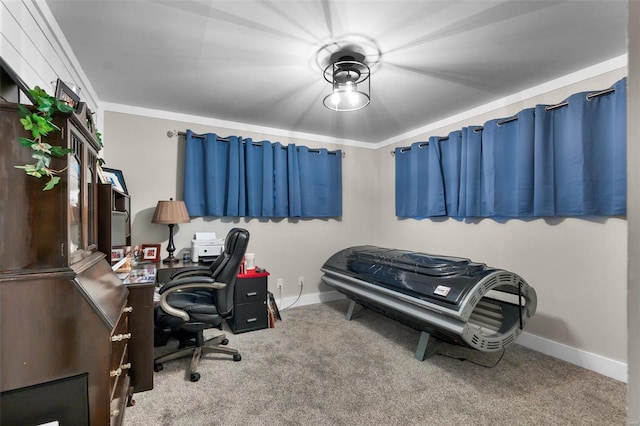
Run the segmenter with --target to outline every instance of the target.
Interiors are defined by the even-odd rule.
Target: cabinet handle
[[[123,309],[123,312],[129,313],[133,311],[133,307],[132,306],[128,306]]]
[[[115,377],[119,376],[126,370],[130,369],[131,367],[131,363],[124,363],[126,364],[122,364],[119,368],[110,371],[110,377]]]
[[[110,412],[110,417],[115,417],[119,415],[120,414],[120,410],[119,409],[115,409]]]
[[[131,338],[131,333],[127,333],[125,334],[120,334],[112,336],[111,339],[112,342],[116,342],[124,340]]]
[[[253,317],[255,318],[246,319],[248,320],[245,322],[249,323],[257,321],[257,318]]]
[[[256,296],[257,294],[257,292],[250,292],[246,294],[248,297],[252,296]]]

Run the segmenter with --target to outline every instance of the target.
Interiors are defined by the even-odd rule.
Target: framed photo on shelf
[[[123,259],[126,255],[126,247],[122,246],[113,246],[111,250],[111,263],[112,265],[118,262]]]
[[[142,256],[141,245],[133,245],[129,246],[125,245],[119,245],[117,246],[113,246],[111,250],[111,264],[113,269],[118,264],[118,268],[114,270],[118,273],[129,272],[131,269],[132,265],[141,260]]]
[[[160,262],[160,258],[161,244],[143,244],[141,248],[142,254],[142,261]]]
[[[80,101],[79,95],[70,87],[64,82],[58,78],[57,82],[56,87],[55,97],[61,100],[66,103],[70,106],[76,109]]]
[[[126,195],[129,195],[127,189],[123,175],[122,171],[120,170],[102,167],[102,174],[105,180],[105,183],[110,183],[117,190],[121,192]]]

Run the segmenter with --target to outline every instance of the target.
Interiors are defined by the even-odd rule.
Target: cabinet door
[[[97,230],[97,200],[95,183],[97,178],[97,154],[87,139],[70,120],[67,119],[69,146],[73,151],[69,154],[68,163],[67,199],[68,203],[68,246],[70,265],[83,258],[85,253],[97,250],[98,237]]]
[[[34,178],[14,166],[34,163],[31,150],[20,145],[18,138],[32,136],[21,125],[16,104],[0,103],[0,128],[2,129],[0,141],[0,168],[3,183],[0,188],[0,271],[10,271],[31,270],[41,268],[56,268],[68,265],[67,210],[66,182],[67,172],[61,172],[61,182],[49,191],[42,191],[47,180]],[[51,132],[51,140],[46,141],[52,145],[68,147],[65,132],[56,132],[56,138]],[[65,170],[68,164],[67,156],[52,158],[51,167],[57,170]]]
[[[87,250],[94,251],[98,249],[98,200],[97,187],[96,183],[98,182],[97,165],[97,156],[92,150],[88,149],[86,154],[87,158],[86,178],[87,182],[86,188],[87,192]]]
[[[68,238],[68,250],[70,263],[74,263],[81,259],[83,250],[85,249],[83,230],[83,212],[86,182],[82,168],[83,160],[83,145],[82,141],[74,131],[70,131],[70,147],[73,151],[68,155],[67,184]]]

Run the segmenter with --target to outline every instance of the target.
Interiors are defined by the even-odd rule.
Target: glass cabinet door
[[[82,190],[84,186],[82,168],[82,151],[83,145],[80,139],[71,131],[70,147],[73,151],[69,154],[68,165],[68,218],[69,222],[68,231],[68,240],[70,261],[73,262],[79,251],[84,249],[82,227],[83,229],[82,206],[83,192]]]
[[[87,149],[87,184],[86,188],[87,192],[87,214],[88,218],[87,223],[87,250],[97,250],[98,242],[98,237],[97,222],[98,218],[97,211],[97,174],[97,156],[91,151]]]

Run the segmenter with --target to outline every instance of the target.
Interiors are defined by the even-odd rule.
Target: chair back
[[[219,256],[211,266],[212,276],[216,282],[221,282],[226,284],[225,288],[216,291],[216,307],[219,313],[223,316],[228,316],[231,312],[233,308],[233,297],[235,289],[235,285],[241,262],[242,262],[249,242],[249,233],[246,229],[238,228],[234,228],[230,230],[225,239],[225,244],[224,253]]]

